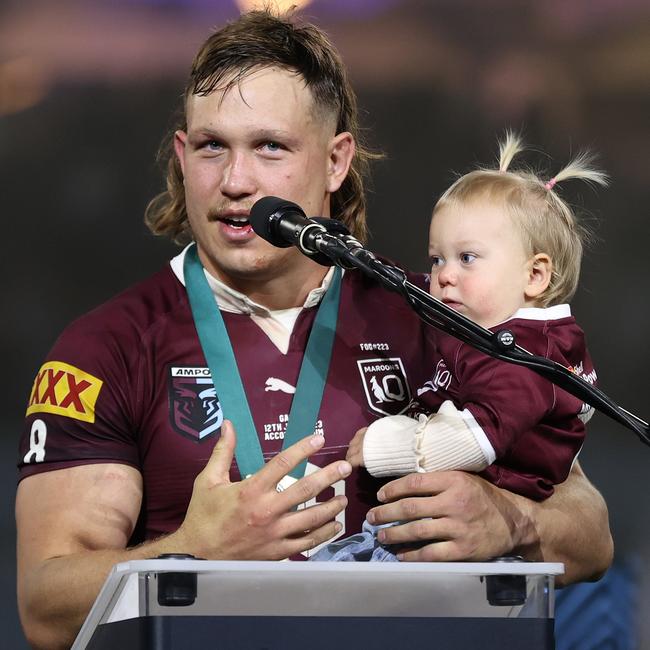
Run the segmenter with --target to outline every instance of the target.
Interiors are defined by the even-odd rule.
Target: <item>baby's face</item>
[[[521,307],[527,306],[525,291],[529,281],[529,260],[519,233],[502,206],[483,200],[475,200],[467,203],[451,202],[438,209],[430,225],[429,254],[432,262],[430,293],[454,309],[485,327],[491,327],[509,318]]]

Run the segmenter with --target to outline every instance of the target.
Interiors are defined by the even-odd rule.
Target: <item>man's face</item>
[[[521,307],[528,306],[526,294],[529,283],[531,262],[527,257],[520,235],[503,208],[490,202],[477,199],[468,203],[451,202],[438,210],[432,220],[430,228],[429,253],[432,263],[430,293],[464,315],[485,327],[491,327],[509,318]]]
[[[207,96],[191,96],[187,103],[187,132],[176,132],[175,147],[183,171],[188,218],[203,262],[207,269],[227,283],[233,280],[261,280],[298,272],[312,263],[294,248],[280,249],[272,246],[253,232],[248,221],[250,208],[259,198],[269,195],[281,197],[299,204],[308,216],[329,215],[329,195],[338,189],[348,169],[349,161],[342,166],[338,157],[341,141],[352,142],[348,133],[335,136],[335,119],[314,109],[312,96],[301,77],[285,69],[268,68],[254,71],[224,93],[218,90]]]

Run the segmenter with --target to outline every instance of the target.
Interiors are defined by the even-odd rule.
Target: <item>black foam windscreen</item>
[[[275,226],[279,220],[283,215],[293,213],[306,218],[304,211],[296,204],[292,202],[278,197],[270,196],[266,196],[255,202],[251,209],[249,219],[254,232],[261,237],[275,246],[284,247],[291,245],[279,234]]]

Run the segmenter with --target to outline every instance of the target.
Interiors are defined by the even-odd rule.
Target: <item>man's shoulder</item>
[[[65,330],[64,335],[92,334],[97,333],[103,337],[112,336],[143,336],[152,326],[170,313],[187,305],[187,299],[185,289],[174,274],[169,265],[148,278],[133,285],[112,298],[73,321]]]
[[[352,291],[378,297],[379,298],[385,300],[391,295],[396,304],[403,304],[407,309],[411,309],[403,297],[396,293],[384,288],[378,281],[355,268],[355,270],[345,272],[344,281],[351,286]],[[379,258],[381,262],[399,269],[404,273],[406,280],[424,291],[428,291],[429,285],[429,276],[424,273],[419,273],[407,270],[402,266],[384,258]]]

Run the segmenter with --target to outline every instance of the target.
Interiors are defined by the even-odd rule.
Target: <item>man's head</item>
[[[333,217],[342,220],[357,237],[363,239],[366,235],[364,180],[371,155],[359,145],[356,99],[338,53],[322,31],[312,25],[298,23],[288,18],[275,16],[268,12],[259,11],[246,14],[210,36],[196,55],[185,91],[185,112],[177,128],[184,133],[190,128],[195,102],[210,97],[216,97],[215,108],[232,93],[242,94],[242,83],[263,73],[290,74],[305,88],[311,100],[310,118],[334,137],[345,132],[351,135],[352,153],[348,171],[335,191],[327,191],[323,206],[318,206],[312,215],[328,212]],[[168,157],[167,191],[155,198],[147,209],[146,222],[154,233],[167,235],[180,242],[193,238],[188,223],[182,157],[174,154],[170,145],[162,154]],[[280,193],[282,197],[301,203],[302,197],[290,197]],[[310,215],[309,206],[301,205]]]

